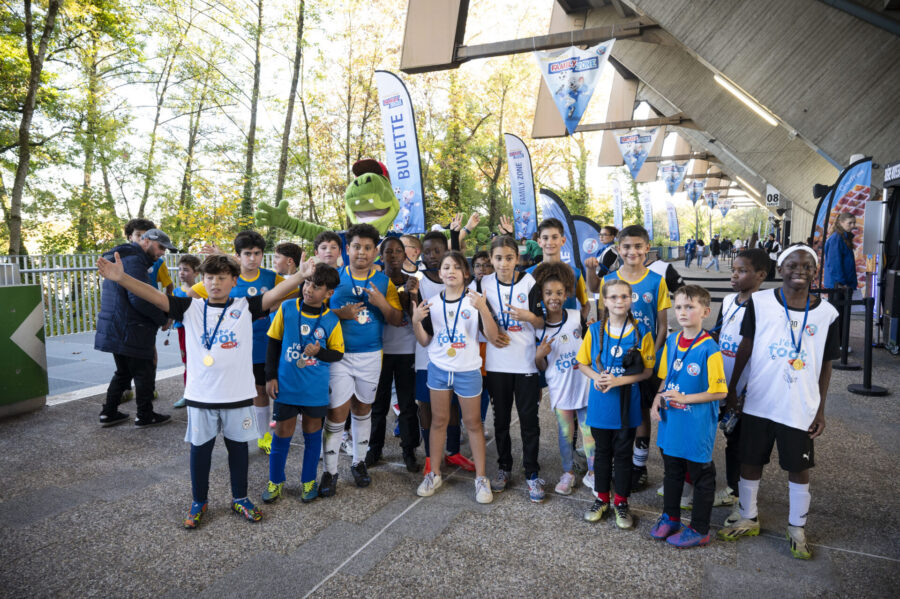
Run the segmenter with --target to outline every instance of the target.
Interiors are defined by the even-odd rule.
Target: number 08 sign
[[[766,188],[766,207],[776,207],[780,206],[781,200],[780,192],[773,186],[767,183]]]

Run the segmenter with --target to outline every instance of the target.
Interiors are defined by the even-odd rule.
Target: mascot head
[[[345,209],[348,220],[352,224],[366,223],[372,225],[383,235],[389,230],[399,211],[399,203],[391,186],[387,169],[383,163],[370,159],[363,159],[353,164],[352,171],[356,178],[348,186],[345,193]]]

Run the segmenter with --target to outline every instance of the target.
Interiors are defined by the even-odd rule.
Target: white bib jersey
[[[558,323],[548,324],[544,328],[535,330],[536,342],[552,340],[550,352],[546,358],[547,366],[545,373],[552,409],[577,410],[587,406],[590,379],[576,371],[579,367],[576,356],[583,342],[584,328],[579,310],[566,309],[564,320]]]
[[[753,294],[747,306],[740,332],[742,336],[753,338],[753,349],[749,363],[751,369],[743,412],[777,422],[793,428],[807,430],[813,421],[821,401],[818,384],[822,366],[825,362],[839,357],[838,312],[832,305],[810,295],[810,308],[803,328],[804,310],[789,309],[789,319],[781,302],[780,289],[767,289]],[[797,339],[803,339],[799,353],[795,347]]]
[[[173,297],[169,298],[170,306],[169,317],[182,321],[185,329],[186,361],[188,375],[184,396],[190,402],[219,406],[236,402],[251,401],[256,395],[253,371],[253,320],[267,316],[268,312],[262,309],[262,296],[234,298],[230,305],[207,305],[205,300]],[[204,329],[204,309],[206,305],[206,321]],[[211,365],[207,365],[210,356],[212,360]]]
[[[499,295],[496,274],[485,275],[481,281],[481,293],[486,299],[500,330],[509,336],[510,344],[502,349],[488,343],[486,350],[485,369],[489,372],[536,374],[537,369],[534,363],[535,349],[535,341],[534,329],[531,324],[513,319],[508,311],[507,304],[541,315],[540,297],[532,296],[532,290],[537,282],[529,273],[516,273],[518,278],[514,284],[499,284]],[[469,288],[479,291],[474,281]]]
[[[433,297],[429,315],[422,321],[425,331],[433,335],[431,343],[426,347],[428,361],[444,371],[457,373],[480,370],[482,363],[478,338],[480,326],[480,314],[465,294],[461,298],[454,301],[445,301],[443,293]]]
[[[420,302],[427,301],[438,296],[439,293],[443,292],[445,287],[442,282],[435,282],[429,279],[423,272],[421,277],[416,277],[419,279],[418,288],[418,296]],[[429,362],[427,349],[417,342],[415,344],[415,370],[426,370]],[[432,306],[431,310],[434,310],[434,306]]]
[[[732,374],[734,367],[737,350],[743,337],[740,332],[741,325],[749,300],[743,306],[737,303],[738,293],[733,293],[724,298],[721,306],[721,310],[716,324],[719,328],[718,344],[722,355],[726,381],[730,384]],[[743,392],[747,384],[751,367],[748,362],[736,387],[738,395]]]

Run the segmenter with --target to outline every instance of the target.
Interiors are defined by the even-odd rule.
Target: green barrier
[[[41,409],[46,403],[46,397],[49,391],[44,330],[43,303],[40,285],[16,285],[12,286],[0,286],[0,354],[2,358],[0,370],[0,417]]]

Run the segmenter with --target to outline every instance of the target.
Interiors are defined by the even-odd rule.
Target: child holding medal
[[[831,361],[839,357],[840,340],[837,309],[809,292],[816,275],[819,261],[816,252],[806,244],[794,244],[781,253],[775,265],[784,282],[781,288],[758,291],[750,297],[741,326],[742,339],[738,348],[728,396],[729,407],[736,404],[737,383],[749,363],[750,371],[741,421],[739,501],[740,520],[718,531],[722,540],[735,540],[743,536],[757,536],[760,531],[757,507],[757,495],[764,465],[768,463],[774,443],[778,445],[779,465],[788,472],[789,514],[787,533],[792,556],[809,560],[811,553],[806,539],[805,526],[810,504],[809,471],[814,465],[813,440],[822,434],[825,427],[824,407],[831,374]]]
[[[481,361],[477,335],[481,331],[491,344],[498,341],[498,328],[483,296],[465,287],[469,274],[468,264],[464,255],[457,251],[450,251],[441,259],[439,272],[446,289],[430,300],[419,303],[415,306],[412,317],[414,333],[419,344],[427,348],[429,361],[427,384],[430,391],[431,420],[430,433],[430,446],[437,454],[417,491],[418,496],[429,497],[443,484],[440,470],[443,460],[442,454],[450,415],[451,394],[455,392],[458,398],[464,423],[468,432],[476,470],[475,497],[478,503],[491,503],[493,497],[485,471],[486,447],[480,415],[481,391]]]
[[[716,433],[720,400],[724,399],[727,391],[722,356],[716,343],[702,328],[703,319],[710,313],[710,296],[708,290],[696,285],[686,285],[675,292],[674,312],[682,330],[668,336],[660,354],[658,376],[663,379],[651,408],[651,418],[659,422],[657,440],[664,461],[664,511],[651,530],[651,537],[681,548],[707,545],[710,541],[709,524],[715,491],[715,467],[712,456]],[[687,472],[694,486],[691,525],[686,527],[680,522],[682,490]]]
[[[268,333],[270,339],[267,354],[266,370],[268,395],[274,399],[274,415],[276,423],[269,460],[269,481],[261,497],[265,503],[271,503],[281,497],[286,478],[285,467],[298,416],[302,414],[301,424],[304,442],[301,476],[301,500],[305,503],[313,501],[318,495],[316,476],[322,440],[323,420],[328,412],[328,377],[331,364],[343,358],[344,344],[340,320],[327,306],[327,302],[340,282],[336,269],[320,262],[302,287],[302,297],[282,303],[273,317]]]
[[[188,377],[184,394],[187,406],[188,422],[185,441],[191,443],[190,464],[193,503],[183,522],[187,529],[197,528],[206,510],[212,452],[218,432],[223,433],[228,454],[232,495],[231,509],[252,522],[260,521],[262,514],[247,497],[248,473],[248,443],[257,437],[253,400],[256,394],[252,370],[253,330],[252,321],[266,318],[271,307],[294,290],[312,271],[312,263],[304,263],[299,271],[263,294],[246,297],[229,297],[242,270],[234,258],[221,254],[207,256],[201,267],[202,280],[208,300],[169,296],[125,274],[118,258],[112,263],[101,257],[98,261],[98,273],[168,313],[169,317],[184,324],[186,335]]]
[[[603,288],[604,309],[599,320],[588,327],[576,358],[579,364],[578,371],[592,382],[589,389],[586,421],[595,445],[593,462],[595,503],[583,516],[587,522],[597,522],[605,516],[612,502],[617,526],[622,529],[633,528],[633,519],[627,502],[631,490],[633,446],[637,426],[641,423],[641,395],[639,383],[652,376],[655,360],[653,335],[649,328],[635,319],[632,313],[632,286],[621,279],[607,281]],[[614,471],[615,497],[610,501],[610,479]]]

